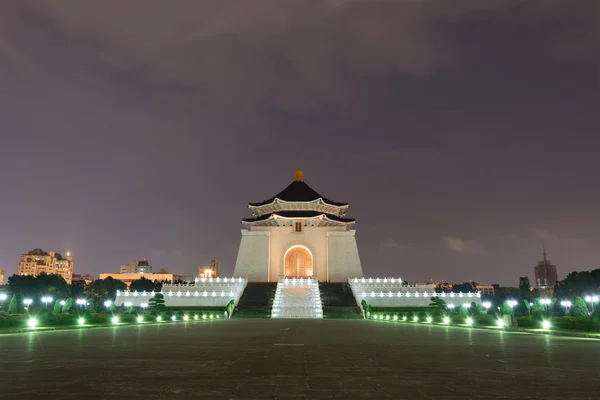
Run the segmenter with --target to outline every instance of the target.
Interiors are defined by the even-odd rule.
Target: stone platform
[[[212,322],[197,322],[4,335],[0,339],[0,368],[3,372],[0,388],[2,400],[43,398],[60,399],[268,399],[326,398],[415,399],[596,399],[598,380],[597,361],[600,357],[600,348],[595,340],[578,339],[439,326],[377,322],[362,320],[310,320],[232,319]]]

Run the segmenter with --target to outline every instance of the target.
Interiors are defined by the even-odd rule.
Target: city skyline
[[[597,159],[600,50],[595,2],[515,1],[482,2],[369,2],[353,1],[237,3],[235,16],[223,18],[231,9],[224,1],[182,3],[177,7],[159,3],[146,7],[142,17],[137,2],[120,5],[118,12],[107,3],[0,3],[0,115],[3,143],[0,147],[0,185],[4,190],[0,212],[0,267],[7,277],[16,272],[19,255],[36,247],[72,253],[76,274],[112,272],[127,260],[148,258],[157,267],[188,275],[217,258],[222,277],[233,273],[243,218],[250,216],[246,204],[271,197],[292,180],[294,168],[304,168],[306,181],[323,196],[349,203],[348,217],[355,218],[360,257],[366,276],[399,276],[410,281],[472,281],[516,286],[521,275],[534,282],[533,267],[541,258],[540,237],[544,237],[550,261],[558,267],[560,280],[572,271],[595,269],[600,255],[597,206],[600,190],[593,182],[600,163]]]

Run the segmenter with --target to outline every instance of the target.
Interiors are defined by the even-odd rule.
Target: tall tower
[[[535,283],[537,289],[542,290],[547,290],[552,289],[558,280],[557,273],[557,269],[556,265],[551,264],[547,257],[544,240],[542,239],[543,261],[538,261],[537,265],[534,267]]]

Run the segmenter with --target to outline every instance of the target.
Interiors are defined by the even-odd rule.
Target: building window
[[[303,224],[301,221],[296,221],[294,224],[294,230],[296,233],[300,233],[302,232],[302,228]]]

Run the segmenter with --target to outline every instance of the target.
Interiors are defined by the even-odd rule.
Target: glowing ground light
[[[388,315],[386,315],[385,319],[388,320],[390,320],[390,316]]]
[[[137,318],[137,322],[140,323],[144,322],[143,321],[143,317],[142,316],[138,316]]]
[[[176,319],[177,319],[175,315],[174,314],[171,318],[172,321],[176,321]]]
[[[413,319],[414,322],[418,322],[418,317],[415,316]]]
[[[502,319],[498,319],[497,321],[497,325],[499,328],[503,328],[504,326],[504,321]]]
[[[208,317],[204,314],[202,316],[203,321],[204,320]]]
[[[198,315],[194,315],[194,320],[198,320]]]
[[[37,319],[35,318],[29,318],[27,322],[27,326],[31,328],[35,328],[37,325]]]
[[[189,319],[190,318],[186,315],[183,317],[184,321],[188,321]]]
[[[542,328],[546,330],[549,329],[550,329],[551,325],[549,321],[545,320],[543,321],[542,322]]]
[[[445,324],[449,324],[450,322],[450,318],[448,317],[444,317],[443,319],[443,323]]]
[[[407,317],[405,316],[403,316],[402,320],[405,321],[407,321]]]
[[[79,325],[84,325],[85,323],[85,319],[83,317],[79,317],[77,321]]]
[[[211,319],[213,319],[214,317],[211,313],[209,317]]]
[[[430,323],[432,322],[432,317],[427,317],[427,322]]]
[[[156,320],[159,322],[162,320],[161,316],[157,316]]]
[[[472,317],[471,319],[470,317],[466,319],[466,325],[471,326],[473,323]]]
[[[116,316],[115,315],[112,319],[112,323],[115,324],[119,323],[119,318]]]
[[[397,321],[398,320],[398,316],[396,314],[393,318],[394,321]]]

